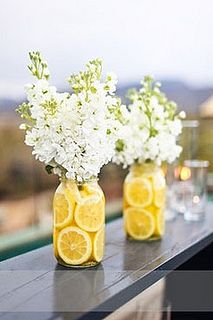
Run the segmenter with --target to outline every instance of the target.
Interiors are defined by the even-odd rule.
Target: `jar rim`
[[[208,168],[209,166],[209,161],[205,160],[200,160],[194,159],[192,160],[186,160],[185,159],[184,164],[186,167],[197,168]]]
[[[99,178],[97,177],[93,177],[89,179],[84,180],[81,182],[76,179],[71,179],[64,177],[62,179],[61,177],[61,182],[71,181],[72,182],[80,186],[81,185],[94,182],[98,182],[99,180]]]
[[[129,167],[136,166],[150,166],[150,165],[159,167],[159,165],[154,161],[150,161],[148,162],[135,162]]]

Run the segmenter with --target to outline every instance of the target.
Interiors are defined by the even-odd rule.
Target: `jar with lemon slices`
[[[83,184],[79,184],[72,180],[63,180],[55,192],[53,203],[54,217],[53,236],[54,254],[59,263],[65,266],[72,267],[87,267],[94,266],[102,260],[104,252],[105,238],[105,199],[104,194],[97,182],[97,180],[92,180]]]
[[[164,174],[161,168],[153,162],[146,163],[140,164],[137,163],[131,166],[130,171],[125,180],[124,185],[124,200],[123,204],[124,208],[124,224],[127,237],[136,240],[152,240],[159,239],[164,235],[165,229],[165,219],[164,214],[166,194],[166,186]]]

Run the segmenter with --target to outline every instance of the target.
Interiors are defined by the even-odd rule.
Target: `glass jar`
[[[129,172],[124,181],[124,198],[123,202],[124,212],[124,226],[127,237],[136,240],[153,240],[161,238],[164,234],[165,230],[165,215],[164,217],[166,194],[166,186],[164,173],[160,167],[152,162],[149,163],[137,164],[132,165]]]
[[[87,267],[94,266],[102,260],[104,254],[105,238],[105,196],[96,179],[82,184],[79,184],[72,180],[63,180],[58,187],[55,193],[53,203],[54,216],[53,235],[54,254],[59,263],[65,266],[72,267]]]

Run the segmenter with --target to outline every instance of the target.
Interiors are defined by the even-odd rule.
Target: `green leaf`
[[[72,74],[68,79],[68,81],[72,89],[75,94],[78,94],[83,91],[87,92],[91,91],[91,92],[96,94],[97,90],[94,86],[94,82],[98,80],[100,80],[102,71],[102,61],[99,59],[89,61],[86,65],[86,69],[85,71],[81,71],[77,74]]]
[[[91,92],[95,94],[97,91],[98,90],[94,87],[91,87]]]
[[[30,62],[31,60],[31,65],[27,65],[29,70],[32,74],[34,76],[38,79],[44,79],[48,80],[49,78],[49,72],[47,64],[42,57],[40,53],[41,52],[35,51],[37,52],[34,51],[30,52],[29,51]]]
[[[33,124],[35,124],[35,119],[32,118],[30,111],[31,105],[28,103],[25,102],[20,105],[19,106],[16,110],[16,112],[20,114],[23,119],[27,120]]]
[[[45,167],[45,171],[46,170],[48,174],[52,174],[53,173],[53,169],[54,167],[50,165],[46,165]]]

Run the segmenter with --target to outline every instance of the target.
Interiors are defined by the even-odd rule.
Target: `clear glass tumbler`
[[[185,160],[184,163],[185,170],[188,170],[188,179],[184,183],[184,204],[185,210],[184,215],[184,219],[188,221],[197,221],[201,220],[205,218],[205,214],[207,199],[207,194],[206,190],[207,182],[207,174],[209,163],[208,161],[196,160]]]
[[[185,187],[186,183],[185,182],[188,178],[188,170],[184,166],[184,160],[189,159],[196,159],[197,155],[197,151],[199,134],[199,121],[195,120],[182,120],[183,129],[181,134],[178,139],[178,143],[182,146],[183,150],[179,158],[172,164],[168,164],[166,177],[168,189],[167,192],[167,196],[166,211],[165,215],[167,220],[172,220],[176,217],[178,213],[182,214],[185,212],[184,197]]]
[[[179,159],[179,163],[183,163],[184,160],[189,159],[196,159],[198,151],[199,128],[199,121],[197,120],[184,120],[182,121],[182,125],[183,127],[182,132],[178,139],[179,144],[181,145],[183,149]]]

